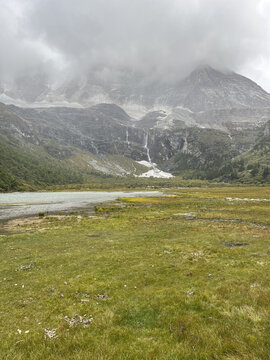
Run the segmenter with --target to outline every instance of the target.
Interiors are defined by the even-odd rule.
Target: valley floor
[[[95,208],[95,215],[80,211],[64,215],[54,215],[9,221],[2,226],[0,238],[0,358],[16,360],[104,359],[231,360],[270,360],[270,302],[270,283],[269,279],[270,261],[270,187],[242,187],[238,188],[195,188],[172,190],[165,197],[123,199]]]

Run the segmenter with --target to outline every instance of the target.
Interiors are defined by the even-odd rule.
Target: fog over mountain
[[[58,87],[69,80],[86,75],[96,82],[115,83],[126,73],[139,74],[151,83],[157,79],[168,82],[181,80],[199,65],[208,64],[219,70],[229,69],[249,77],[270,92],[270,27],[269,23],[270,7],[270,0],[191,0],[187,2],[183,0],[90,0],[79,0],[75,2],[71,0],[0,0],[1,9],[0,16],[0,80],[1,88],[12,88],[16,84],[24,83],[24,77],[32,77],[37,92],[50,88]]]

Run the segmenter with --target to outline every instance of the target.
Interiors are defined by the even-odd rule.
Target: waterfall
[[[129,142],[129,137],[128,128],[126,128],[126,141],[128,148],[129,146],[130,143]]]
[[[153,163],[150,156],[150,150],[148,146],[149,134],[148,132],[145,132],[143,149],[144,148],[146,150],[147,158],[148,161],[142,160],[137,162],[149,168],[150,169],[146,172],[138,176],[140,177],[144,177],[149,178],[149,177],[162,178],[166,178],[168,179],[173,177],[173,175],[167,172],[165,172],[161,170],[157,167],[157,164]]]
[[[148,131],[145,135],[145,142],[144,147],[146,150],[148,161],[148,162],[152,164],[151,158],[150,155],[150,151],[148,145],[148,138],[149,136]]]
[[[188,153],[188,146],[187,137],[185,137],[183,146],[182,149],[183,154],[184,153]]]

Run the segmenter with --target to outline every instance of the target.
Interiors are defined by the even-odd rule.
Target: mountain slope
[[[2,136],[0,136],[0,148],[1,156],[0,160],[1,178],[1,190],[11,190],[16,188],[20,185],[26,184],[33,185],[39,185],[43,186],[53,184],[83,183],[84,177],[71,166],[56,159],[49,155],[41,148],[35,145],[27,143],[23,145],[17,142],[17,139],[13,139]]]
[[[169,82],[157,80],[149,82],[141,78],[140,74],[127,74],[116,83],[108,84],[98,84],[93,86],[88,82],[80,87],[79,83],[74,87],[77,89],[75,93],[71,89],[77,81],[73,80],[72,85],[66,84],[63,90],[59,89],[56,93],[67,101],[77,102],[83,105],[92,104],[95,100],[94,93],[97,100],[106,99],[106,102],[112,102],[128,108],[129,104],[135,104],[149,108],[167,107],[172,108],[179,106],[190,109],[195,112],[216,109],[224,109],[252,107],[259,108],[266,107],[270,107],[270,95],[254,82],[247,78],[233,72],[215,70],[209,66],[201,66],[193,71],[187,77],[180,81],[176,82]],[[51,94],[52,99],[55,95]]]
[[[233,159],[229,164],[225,164],[221,171],[223,178],[231,180],[236,180],[245,183],[270,183],[270,119],[266,124],[261,130],[261,134],[259,135],[255,144],[252,148]]]
[[[198,68],[182,81],[169,84],[156,81],[148,84],[136,74],[127,74],[114,84],[98,84],[100,89],[117,102],[122,102],[126,105],[144,106],[153,109],[140,118],[134,119],[117,104],[100,103],[89,107],[43,107],[23,108],[0,103],[0,132],[3,156],[0,160],[1,184],[8,189],[18,182],[26,182],[30,184],[51,184],[89,181],[92,176],[111,176],[142,175],[149,170],[142,165],[148,162],[156,175],[160,170],[185,177],[192,178],[251,181],[257,171],[258,176],[256,181],[266,181],[261,175],[268,171],[253,164],[260,162],[266,168],[269,161],[267,153],[268,139],[262,132],[270,117],[270,95],[249,79],[235,73],[217,71],[208,66]],[[82,101],[80,92],[87,86],[89,92],[84,92],[83,101],[84,106],[94,93],[90,91],[95,82],[91,83],[86,79],[82,84],[74,81],[71,89],[58,89],[56,93],[65,100]]]
[[[136,128],[128,115],[118,106],[111,104],[100,104],[92,107],[83,109],[73,108],[44,108],[30,109],[11,106],[9,108],[13,113],[31,123],[33,131],[39,134],[40,139],[44,138],[53,140],[63,145],[73,146],[82,150],[87,151],[95,155],[104,154],[115,154],[127,156],[136,160],[141,160],[145,157],[144,140],[145,134],[144,130]]]
[[[208,66],[204,66],[194,70],[190,75],[178,84],[175,91],[173,91],[167,95],[172,106],[176,106],[180,105],[195,112],[215,109],[248,108],[252,108],[270,107],[270,95],[254,82],[247,78],[233,72],[226,72],[218,71]]]
[[[99,146],[104,148],[104,142],[112,143],[117,134],[118,128],[123,129],[122,133],[124,140],[126,136],[126,130],[129,118],[122,109],[115,106],[99,105],[90,110],[73,112],[69,109],[22,109],[0,104],[0,190],[5,191],[18,189],[25,184],[43,186],[57,184],[84,183],[91,182],[100,183],[104,177],[121,176],[132,174],[141,174],[148,169],[144,166],[139,164],[134,160],[126,157],[117,152],[108,150],[99,152],[93,141],[89,137],[92,131],[98,139]],[[110,117],[107,112],[112,113]]]
[[[3,90],[2,97],[3,101],[9,96],[14,97],[14,101],[25,100],[30,104],[35,102],[41,106],[57,104],[75,104],[86,107],[101,103],[115,103],[122,107],[133,115],[149,111],[166,108],[183,107],[195,112],[206,111],[215,109],[250,108],[261,108],[270,107],[270,95],[254,82],[247,78],[231,71],[222,71],[214,69],[207,65],[198,67],[182,80],[178,81],[159,79],[149,79],[142,74],[129,71],[123,71],[114,79],[108,80],[96,78],[91,74],[87,76],[76,77],[66,82],[56,89],[49,89],[45,78],[43,87],[41,83],[42,77],[38,79],[19,79],[15,90]]]

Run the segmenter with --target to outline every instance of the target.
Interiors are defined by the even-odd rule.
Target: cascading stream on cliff
[[[144,147],[146,150],[148,161],[151,165],[153,165],[154,168],[155,164],[152,163],[150,155],[150,151],[148,145],[148,140],[149,136],[148,131],[145,135],[145,143]]]
[[[171,174],[163,171],[159,169],[158,169],[156,164],[152,162],[150,155],[150,150],[148,144],[149,137],[149,133],[147,132],[145,133],[144,146],[145,151],[146,149],[147,159],[149,161],[145,161],[143,160],[138,162],[140,163],[152,169],[150,169],[150,170],[145,173],[144,173],[138,177],[147,177],[166,178],[171,178],[174,176]]]

